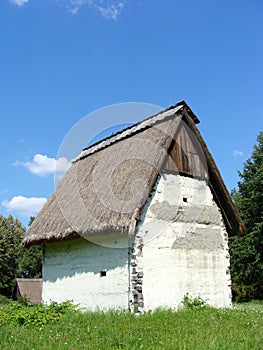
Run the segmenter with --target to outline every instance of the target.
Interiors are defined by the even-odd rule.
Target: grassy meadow
[[[174,350],[178,349],[235,350],[239,349],[256,350],[263,349],[263,304],[258,302],[237,305],[231,310],[216,309],[205,307],[186,307],[177,312],[169,310],[159,310],[138,316],[128,312],[79,312],[69,303],[58,304],[54,303],[49,306],[40,305],[32,307],[12,302],[1,303],[0,308],[0,349],[11,350],[65,349],[69,350],[112,349],[169,349]]]

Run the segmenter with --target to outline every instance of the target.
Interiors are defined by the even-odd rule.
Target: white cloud
[[[125,1],[107,0],[56,0],[68,9],[73,15],[77,14],[82,6],[86,5],[94,9],[98,10],[103,18],[109,20],[117,20],[117,19],[124,8]],[[28,0],[9,0],[11,4],[17,5],[17,6],[21,7],[30,1]]]
[[[104,0],[64,0],[64,4],[66,1],[66,6],[68,9],[72,14],[77,14],[80,8],[84,5],[86,5],[99,11],[103,18],[106,19],[117,20],[117,19],[121,12],[124,8],[124,1]]]
[[[234,149],[233,154],[235,157],[242,156],[244,155],[244,152],[240,150],[235,150]]]
[[[120,14],[124,7],[124,3],[123,2],[119,2],[114,4],[106,6],[107,7],[99,6],[98,7],[98,8],[103,18],[107,19],[111,19],[116,20],[117,18]]]
[[[43,197],[30,197],[18,196],[14,196],[10,201],[6,200],[3,201],[2,204],[5,208],[6,207],[8,212],[14,212],[22,216],[27,217],[34,216],[38,213],[45,203],[47,199]]]
[[[69,12],[70,12],[74,15],[78,13],[79,9],[79,7],[71,7],[70,9],[69,7]]]
[[[21,165],[27,168],[30,172],[39,176],[44,176],[56,173],[57,178],[58,177],[62,177],[62,176],[66,171],[69,168],[70,164],[66,158],[62,157],[58,159],[53,158],[49,158],[47,155],[37,154],[33,157],[33,160],[29,162],[21,162],[17,161],[13,164],[16,165]]]
[[[9,1],[13,4],[21,7],[29,1],[30,0],[11,0]]]

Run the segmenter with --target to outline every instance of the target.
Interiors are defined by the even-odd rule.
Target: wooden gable
[[[181,122],[178,127],[176,134],[171,142],[170,146],[168,150],[167,155],[161,168],[161,171],[165,172],[174,173],[178,173],[182,175],[203,179],[208,179],[208,172],[206,164],[206,159],[203,151],[200,145],[197,141],[195,136],[185,122]]]

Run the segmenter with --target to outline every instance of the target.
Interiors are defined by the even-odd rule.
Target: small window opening
[[[101,272],[100,270],[100,277],[105,277],[107,273],[107,271],[106,270],[102,270]]]
[[[183,197],[183,202],[187,202],[188,201],[186,197]]]

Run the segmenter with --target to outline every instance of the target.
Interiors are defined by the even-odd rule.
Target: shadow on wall
[[[110,273],[120,273],[123,269],[127,269],[128,263],[128,254],[127,235],[123,234],[120,234],[110,238],[115,238],[116,245],[125,246],[125,239],[126,241],[126,247],[122,248],[113,248],[107,247],[93,243],[81,237],[66,241],[54,242],[47,243],[44,250],[43,267],[43,280],[51,282],[55,282],[59,279],[69,278],[74,276],[83,274],[103,276],[103,272],[107,274]],[[120,245],[120,240],[123,240],[123,245]]]

